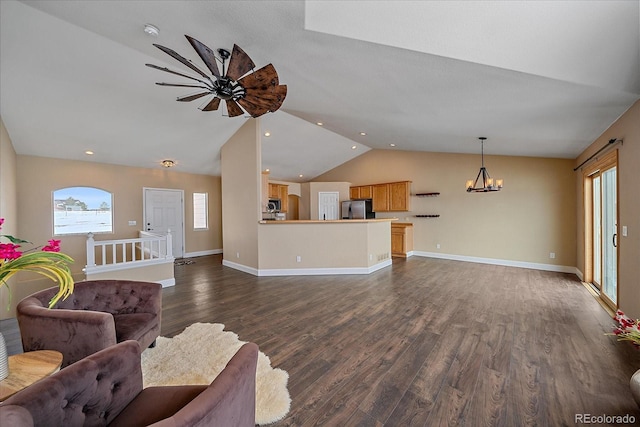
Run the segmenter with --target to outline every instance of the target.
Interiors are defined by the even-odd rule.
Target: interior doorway
[[[617,149],[596,161],[585,170],[585,240],[586,244],[585,257],[585,280],[600,292],[600,298],[614,311],[618,306],[618,288],[617,284],[618,260],[618,223],[617,194]]]
[[[183,190],[166,189],[144,188],[144,202],[143,207],[144,225],[143,230],[161,234],[165,234],[171,229],[173,257],[177,258],[182,258],[184,254],[184,215]]]

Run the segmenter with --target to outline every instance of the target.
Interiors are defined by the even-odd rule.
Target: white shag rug
[[[238,339],[237,334],[224,330],[224,324],[196,323],[189,326],[180,334],[172,338],[158,337],[154,348],[148,348],[142,354],[143,387],[162,385],[210,384],[244,343]],[[288,373],[282,369],[272,368],[268,357],[259,351],[256,376],[256,424],[268,424],[283,419],[289,411],[291,401],[287,387]]]

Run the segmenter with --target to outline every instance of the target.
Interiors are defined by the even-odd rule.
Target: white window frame
[[[84,235],[88,233],[99,234],[114,234],[114,220],[113,193],[100,188],[85,186],[71,186],[52,191],[52,211],[53,236]],[[62,203],[70,197],[77,202],[72,206]]]
[[[193,219],[193,231],[203,231],[209,229],[208,206],[208,192],[194,192],[192,197]],[[201,224],[202,219],[204,221],[204,225]]]

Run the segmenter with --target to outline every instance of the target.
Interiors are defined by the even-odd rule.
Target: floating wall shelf
[[[438,214],[417,214],[419,215],[415,215],[415,217],[422,218],[436,218],[441,216]]]
[[[415,196],[420,197],[432,197],[440,195],[440,193],[438,192],[429,192],[425,193],[416,193]]]

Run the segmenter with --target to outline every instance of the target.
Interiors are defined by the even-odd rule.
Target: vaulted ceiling
[[[175,97],[191,93],[189,89],[160,87],[154,82],[180,82],[171,76],[143,65],[151,63],[188,73],[188,69],[154,47],[153,42],[167,46],[205,68],[183,35],[191,35],[213,49],[241,46],[259,67],[272,62],[289,91],[281,110],[261,117],[261,128],[272,136],[263,138],[263,168],[271,168],[272,178],[304,182],[370,149],[409,150],[466,153],[479,153],[478,135],[488,137],[484,152],[491,154],[575,158],[640,97],[640,4],[639,0],[571,1],[210,1],[1,1],[0,6],[0,113],[18,154],[63,158],[154,168],[165,158],[175,159],[177,171],[219,175],[219,149],[248,117],[225,118],[222,111],[200,112],[201,100],[188,103],[175,102]],[[142,29],[149,22],[160,29],[158,37],[148,36]]]

